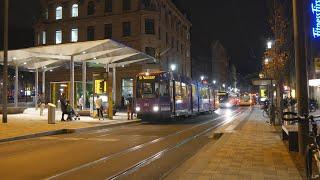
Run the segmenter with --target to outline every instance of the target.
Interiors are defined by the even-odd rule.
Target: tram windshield
[[[138,80],[137,87],[137,98],[155,98],[161,96],[168,96],[169,94],[169,86],[167,81],[160,81],[160,82],[157,80]]]

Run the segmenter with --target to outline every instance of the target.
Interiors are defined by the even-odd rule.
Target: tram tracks
[[[226,121],[217,121],[221,119],[226,118],[226,114],[212,119],[179,131],[147,142],[131,147],[118,152],[84,164],[51,176],[46,179],[55,179],[59,178],[72,177],[84,171],[88,173],[90,170],[88,169],[93,169],[97,166],[101,166],[109,161],[113,161],[117,160],[121,161],[121,158],[127,158],[131,153],[133,157],[139,152],[148,151],[152,152],[141,153],[146,156],[140,159],[134,159],[130,166],[124,167],[119,167],[115,170],[106,175],[107,179],[117,179],[123,177],[136,171],[143,167],[144,167],[162,157],[167,153],[201,136],[218,127],[229,122]],[[244,110],[239,109],[232,111],[231,116],[233,118],[244,112]],[[164,140],[170,140],[175,142],[173,143],[168,142]],[[209,125],[209,127],[206,126]]]

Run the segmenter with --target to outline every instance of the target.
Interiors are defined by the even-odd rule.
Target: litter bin
[[[56,105],[52,104],[53,103],[48,103],[48,124],[55,124],[55,117],[56,109]]]

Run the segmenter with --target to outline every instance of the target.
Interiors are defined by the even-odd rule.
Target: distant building
[[[229,74],[229,60],[226,49],[223,46],[219,41],[215,41],[211,44],[212,62],[212,73],[213,79],[215,79],[220,85],[224,83],[227,83]]]
[[[117,68],[117,92],[117,103],[119,103],[121,97],[134,92],[135,81],[132,81],[137,73],[150,69],[162,70],[168,71],[170,64],[176,64],[178,73],[191,77],[190,38],[190,30],[191,24],[187,18],[182,14],[170,0],[69,0],[41,0],[43,8],[42,12],[43,16],[35,26],[35,45],[40,46],[87,41],[106,39],[112,39],[159,59],[159,62],[146,64],[147,63],[131,65],[127,67]],[[65,81],[64,77],[55,76],[54,81]],[[76,79],[77,82],[82,79]]]

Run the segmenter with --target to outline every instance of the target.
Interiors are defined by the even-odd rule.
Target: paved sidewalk
[[[47,117],[47,111],[44,112],[44,116],[39,116],[39,110],[37,111],[31,108],[26,110],[23,114],[8,115],[8,123],[4,124],[0,123],[0,140],[17,137],[24,136],[52,131],[55,131],[64,129],[75,130],[85,128],[105,127],[106,126],[120,124],[137,122],[139,120],[128,121],[125,113],[118,113],[114,116],[114,120],[107,119],[99,121],[98,119],[94,119],[90,117],[81,117],[81,121],[75,121],[61,122],[60,120],[61,116],[61,112],[57,111],[56,116],[56,124],[48,124]],[[0,115],[1,120],[3,115]]]
[[[262,115],[261,111],[256,109],[251,112],[248,112],[231,124],[218,131],[221,131],[225,133],[218,141],[210,143],[203,148],[196,154],[171,173],[167,178],[168,179],[224,179],[228,180],[237,179],[251,180],[268,179],[288,179],[292,180],[297,179],[302,179],[296,166],[288,151],[288,147],[283,143],[280,137],[280,133],[276,132],[275,128],[268,125]]]

